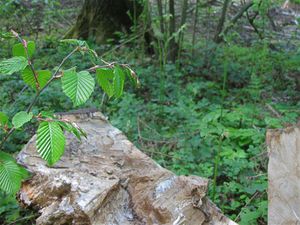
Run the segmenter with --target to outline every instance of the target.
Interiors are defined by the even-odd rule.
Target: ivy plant
[[[32,41],[27,41],[21,37],[18,33],[12,30],[10,34],[5,37],[16,38],[19,42],[12,47],[12,58],[6,59],[0,62],[0,76],[13,76],[19,73],[21,78],[25,82],[27,86],[35,91],[32,102],[28,106],[26,110],[22,110],[15,114],[11,120],[4,112],[0,112],[0,128],[4,133],[4,137],[0,144],[0,189],[9,194],[13,195],[19,190],[22,180],[28,176],[28,172],[16,162],[14,158],[5,152],[4,144],[13,133],[18,129],[22,129],[25,124],[29,123],[38,122],[36,147],[39,154],[50,166],[56,163],[62,156],[64,152],[66,141],[64,133],[65,131],[73,133],[79,139],[87,134],[76,124],[68,120],[56,118],[53,114],[42,112],[32,112],[32,109],[42,92],[55,80],[60,80],[62,89],[66,96],[70,98],[75,107],[83,105],[90,97],[94,91],[96,83],[99,85],[109,98],[113,97],[117,98],[122,95],[126,77],[137,86],[138,80],[134,72],[127,64],[111,63],[105,61],[97,56],[96,52],[89,48],[88,44],[84,41],[73,39],[66,39],[61,42],[68,44],[74,47],[72,51],[65,57],[54,71],[35,69],[33,61],[36,51],[36,44]],[[77,71],[75,67],[69,68],[65,68],[65,62],[76,53],[79,53],[90,58],[94,66],[82,71]],[[101,62],[100,65],[94,62]]]

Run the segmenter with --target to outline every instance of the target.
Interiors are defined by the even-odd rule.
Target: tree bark
[[[169,0],[169,12],[171,16],[169,26],[169,37],[170,37],[175,33],[176,29],[176,23],[175,6],[175,1],[173,0]],[[174,36],[173,38],[171,38],[169,46],[169,53],[168,51],[169,59],[173,62],[175,62],[176,61],[177,51],[178,50],[176,45],[175,38]]]
[[[161,33],[164,34],[164,24],[163,13],[163,9],[162,2],[161,0],[157,0],[158,13],[159,15],[160,25]]]
[[[69,32],[65,37],[72,38],[84,38],[82,39],[94,38],[97,43],[104,43],[108,39],[112,38],[116,38],[115,32],[118,31],[125,32],[129,32],[133,22],[128,14],[128,11],[131,15],[135,14],[138,16],[142,11],[142,5],[138,4],[136,7],[136,14],[134,9],[135,7],[134,0],[85,0],[81,11],[78,17],[75,25]]]
[[[222,34],[223,29],[226,19],[227,11],[229,6],[230,0],[225,0],[223,5],[222,12],[221,16],[218,23],[215,36],[214,39],[214,40],[216,43],[220,43],[223,39]]]
[[[200,0],[197,0],[196,3],[196,7],[194,16],[193,27],[192,43],[192,56],[194,57],[195,44],[196,40],[196,32],[198,20],[199,6],[199,4]]]
[[[185,25],[187,17],[187,10],[188,4],[188,0],[183,0],[182,5],[181,20],[180,24],[180,28],[181,28]],[[184,38],[184,30],[181,30],[180,35],[179,33],[178,49],[178,58],[180,58],[180,56]]]
[[[82,225],[140,225],[169,224],[178,225],[182,224],[191,225],[205,225],[209,224],[228,225],[238,225],[224,216],[216,206],[207,198],[208,180],[197,176],[177,176],[173,173],[163,168],[150,158],[136,148],[120,131],[109,124],[101,113],[82,110],[81,111],[63,115],[62,118],[76,123],[87,133],[87,137],[80,142],[70,134],[66,134],[68,145],[64,155],[58,163],[49,168],[36,152],[35,137],[26,145],[18,157],[18,162],[26,167],[33,174],[31,178],[23,183],[18,199],[25,205],[39,210],[40,214],[36,221],[36,225],[65,225],[69,224]]]

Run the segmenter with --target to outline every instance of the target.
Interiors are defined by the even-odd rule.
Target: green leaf
[[[66,140],[61,127],[60,126],[58,122],[42,122],[39,126],[37,133],[37,150],[43,159],[47,161],[49,165],[53,165],[55,163],[60,159],[64,152]]]
[[[35,90],[36,90],[36,83],[33,72],[32,71],[29,67],[26,67],[22,72],[22,77],[25,83],[29,85],[29,86]],[[41,89],[42,88],[43,88],[49,80],[51,77],[51,72],[48,70],[38,70],[37,72],[36,70],[38,81]]]
[[[134,85],[136,87],[140,87],[140,83],[138,77],[137,77],[135,72],[131,69],[127,68],[123,70],[125,70],[125,73],[132,85]]]
[[[13,56],[21,56],[27,58],[27,57],[24,46],[20,43],[14,45],[12,50],[13,54]],[[29,57],[33,57],[31,56],[34,54],[35,50],[35,43],[33,41],[29,41],[28,43],[27,41],[27,48]]]
[[[74,106],[78,106],[84,104],[89,98],[94,90],[95,82],[92,76],[86,71],[82,71],[78,73],[76,72],[75,67],[71,69],[66,71],[65,70],[62,79],[62,87],[65,94],[73,101],[74,105]]]
[[[1,112],[0,113],[0,125],[4,125],[8,123],[9,118],[8,117],[5,113]]]
[[[16,194],[16,193],[20,188],[22,179],[24,179],[28,174],[26,170],[18,165],[15,161],[9,154],[2,152],[0,152],[0,189],[5,192],[12,195]]]
[[[114,96],[117,98],[121,96],[123,92],[125,78],[125,74],[123,70],[118,66],[116,66],[114,72],[114,78],[113,82],[114,92]]]
[[[69,132],[74,134],[77,138],[79,140],[81,140],[81,136],[87,137],[86,133],[75,123],[73,122],[69,122],[59,121],[60,126],[65,130]]]
[[[0,74],[5,74],[10,75],[16,72],[23,71],[28,64],[28,63],[27,59],[23,57],[14,57],[9,59],[8,59],[1,62],[0,65]]]
[[[110,97],[112,97],[114,94],[113,84],[112,82],[114,77],[114,73],[112,69],[105,68],[101,68],[96,70],[96,79],[98,83],[105,93]]]
[[[24,111],[20,111],[22,112],[19,112],[14,116],[12,120],[12,124],[13,124],[15,128],[19,128],[23,126],[24,124],[28,122],[32,119],[33,115],[32,113],[28,113]]]

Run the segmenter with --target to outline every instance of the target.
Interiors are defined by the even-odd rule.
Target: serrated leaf
[[[84,104],[89,98],[94,90],[95,82],[92,76],[86,71],[82,71],[78,73],[76,72],[75,68],[63,72],[64,73],[62,79],[62,87],[64,92],[73,102],[74,106],[78,106]]]
[[[14,45],[12,50],[13,56],[21,56],[27,58],[26,52],[24,46],[20,43]],[[33,41],[29,41],[28,43],[27,41],[27,48],[29,57],[32,57],[33,53],[34,55],[35,49],[35,43]]]
[[[33,115],[32,113],[28,113],[24,111],[20,111],[22,112],[19,112],[14,116],[12,120],[12,124],[13,124],[15,128],[19,128],[23,126],[24,124],[28,122],[32,119]]]
[[[114,94],[113,83],[114,73],[112,69],[105,68],[101,68],[96,70],[96,78],[97,82],[106,94],[110,97],[112,97]]]
[[[16,194],[16,193],[20,188],[22,179],[23,179],[27,176],[27,172],[24,168],[20,167],[10,155],[6,153],[2,152],[0,152],[0,189],[5,192],[12,195]]]
[[[61,127],[60,126],[58,122],[41,122],[38,129],[37,134],[37,150],[43,159],[47,161],[49,165],[52,165],[58,161],[64,153],[65,145],[66,140]]]
[[[9,118],[8,117],[5,113],[1,112],[0,113],[0,125],[4,125],[8,123]]]
[[[10,75],[16,72],[23,71],[28,64],[28,62],[26,58],[19,56],[20,57],[15,57],[5,60],[0,63],[0,74],[5,74]]]
[[[114,96],[117,98],[121,96],[123,92],[125,78],[125,74],[123,70],[118,66],[116,66],[114,72],[113,89],[114,87]]]
[[[59,121],[60,126],[65,130],[69,132],[74,134],[77,138],[79,140],[81,140],[81,136],[84,136],[86,139],[86,134],[76,123],[72,122],[73,123],[69,122]]]
[[[35,90],[36,90],[36,83],[33,72],[32,71],[29,67],[26,67],[22,72],[22,78],[26,84],[27,84],[32,88]],[[36,71],[39,84],[40,88],[43,88],[49,80],[51,77],[51,71],[47,70],[39,70],[37,71]]]

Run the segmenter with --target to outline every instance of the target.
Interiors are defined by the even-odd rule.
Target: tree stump
[[[290,225],[299,224],[300,218],[300,183],[298,179],[300,175],[300,166],[299,168],[300,160],[300,125],[279,130],[269,130],[267,134],[267,141],[269,154],[268,177],[268,198],[269,202],[268,211],[268,224],[275,225]]]
[[[58,163],[50,167],[36,154],[35,135],[20,153],[17,158],[19,163],[26,167],[32,174],[31,178],[23,183],[19,196],[19,201],[26,207],[32,207],[38,210],[40,215],[36,221],[37,225],[64,225],[68,224],[89,225],[140,225],[169,224],[178,225],[182,224],[189,225],[213,224],[218,225],[235,225],[235,223],[224,216],[216,206],[207,198],[206,193],[208,185],[208,180],[200,177],[192,176],[177,176],[173,173],[163,168],[139,150],[116,128],[110,125],[101,113],[74,113],[61,116],[75,122],[87,132],[87,138],[79,142],[72,134],[67,134],[67,147],[64,155]]]
[[[86,40],[89,38],[95,38],[96,43],[100,44],[104,43],[109,39],[116,38],[115,32],[129,32],[131,27],[133,24],[132,18],[127,14],[130,13],[132,17],[134,15],[138,16],[142,11],[142,5],[132,0],[85,0],[82,8],[75,25],[68,33],[65,38],[82,38]]]

